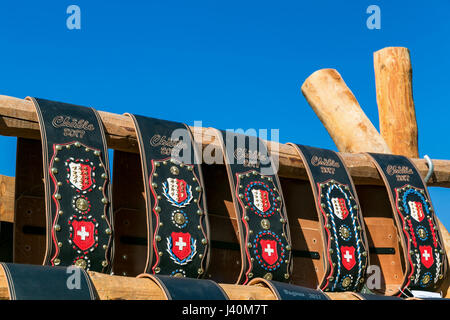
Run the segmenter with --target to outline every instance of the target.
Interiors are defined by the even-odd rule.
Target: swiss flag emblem
[[[350,270],[354,267],[356,263],[355,254],[355,249],[354,247],[350,247],[342,246],[341,249],[341,253],[342,263],[344,267],[348,270]]]
[[[421,257],[421,261],[423,265],[427,268],[430,268],[433,264],[434,263],[433,252],[431,246],[419,246]]]
[[[270,209],[271,205],[269,199],[269,195],[268,191],[264,190],[257,190],[253,189],[252,192],[254,201],[253,201],[258,210],[265,212]]]
[[[73,232],[73,242],[83,251],[88,249],[94,245],[95,241],[95,237],[94,235],[95,231],[95,227],[93,222],[87,221],[81,221],[75,220],[72,222]]]
[[[188,233],[176,232],[172,232],[171,236],[172,240],[172,251],[173,253],[178,259],[183,260],[187,258],[191,253],[191,235]]]
[[[271,265],[277,262],[278,259],[277,244],[275,240],[265,240],[263,239],[260,241],[262,253],[261,254],[264,261]]]

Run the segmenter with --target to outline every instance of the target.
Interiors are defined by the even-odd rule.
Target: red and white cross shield
[[[172,245],[172,251],[173,253],[178,259],[183,260],[187,258],[191,253],[191,235],[188,233],[177,232],[173,232],[171,233]]]
[[[429,268],[433,265],[434,261],[432,247],[430,246],[419,246],[421,257],[421,261],[423,265],[427,268]]]
[[[92,169],[90,165],[80,163],[70,162],[69,166],[70,170],[70,175],[69,179],[70,183],[80,190],[83,191],[91,187],[93,183],[92,174]]]
[[[410,209],[411,215],[416,221],[420,222],[424,219],[425,215],[423,210],[423,206],[421,202],[415,201],[408,201],[408,204]]]
[[[73,229],[72,239],[76,246],[83,250],[87,250],[95,244],[95,226],[93,222],[87,221],[83,221],[73,220],[71,224]]]
[[[341,257],[343,266],[348,270],[350,270],[354,267],[356,263],[355,254],[355,249],[354,247],[342,246],[341,249]]]
[[[187,189],[187,184],[185,180],[173,178],[169,178],[167,179],[168,187],[168,194],[176,203],[180,203],[186,200],[188,196]]]
[[[344,198],[332,198],[331,200],[333,207],[333,211],[336,216],[343,220],[348,216],[349,212],[347,208],[346,203]]]
[[[261,239],[260,241],[262,258],[270,265],[272,265],[277,262],[278,258],[277,246],[277,242],[275,240],[271,240]]]
[[[268,191],[259,189],[252,189],[253,198],[253,202],[256,208],[261,211],[265,212],[270,209],[271,206],[269,198],[269,194]]]

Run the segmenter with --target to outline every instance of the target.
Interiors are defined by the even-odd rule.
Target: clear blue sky
[[[439,159],[450,159],[448,136],[450,113],[448,106],[450,99],[450,42],[450,2],[446,1],[285,1],[211,1],[109,1],[54,1],[1,1],[0,6],[0,94],[23,98],[28,95],[92,106],[98,109],[118,113],[131,112],[193,124],[193,120],[202,120],[204,126],[223,128],[280,128],[280,142],[292,141],[336,150],[333,142],[300,93],[300,86],[311,73],[322,68],[337,68],[376,127],[378,123],[373,66],[373,52],[387,46],[404,46],[410,48],[413,67],[414,96],[418,121],[420,154]],[[0,137],[3,155],[0,159],[0,174],[15,175],[15,138]],[[431,188],[432,197],[439,217],[450,228],[450,189]],[[67,7],[74,4],[81,8],[81,30],[70,30],[66,27]],[[366,27],[367,7],[374,4],[381,8],[381,30],[370,30]]]

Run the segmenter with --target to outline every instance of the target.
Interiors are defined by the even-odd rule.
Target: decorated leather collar
[[[325,246],[323,255],[325,271],[324,276],[318,287],[324,291],[358,291],[362,287],[368,262],[368,247],[361,210],[353,182],[340,156],[334,151],[294,144],[290,143],[302,158],[305,165],[312,188],[318,214],[322,227],[323,242]]]
[[[185,124],[129,114],[135,126],[140,153],[140,159],[132,157],[133,162],[127,162],[126,167],[115,165],[115,178],[122,193],[130,192],[125,185],[121,185],[125,179],[143,179],[143,189],[138,194],[144,193],[144,212],[125,211],[117,214],[122,216],[118,221],[117,228],[120,240],[116,242],[116,250],[121,253],[118,259],[128,258],[122,262],[121,272],[127,272],[133,268],[133,264],[137,265],[142,271],[152,274],[182,277],[203,277],[209,264],[209,228],[202,174],[200,166],[199,155],[190,130]],[[124,241],[124,235],[135,237],[143,222],[147,226],[143,241]],[[140,258],[135,248],[146,246],[146,256],[145,265],[136,262]],[[143,199],[130,198],[127,205],[131,207]],[[140,166],[142,170],[136,173],[132,167]],[[127,155],[118,154],[117,161]],[[145,221],[139,218],[145,216]]]
[[[63,266],[76,265],[84,269],[101,272],[108,272],[110,268],[112,235],[109,178],[109,163],[103,125],[95,109],[41,99],[27,98],[34,103],[38,115],[42,144],[43,174],[45,193],[45,206],[46,226],[43,232],[45,239],[45,251],[44,264],[55,266]],[[26,225],[39,217],[39,210],[35,207],[24,210],[22,203],[16,202],[17,209],[15,213],[16,228],[15,233],[15,252],[26,252],[31,245],[27,242],[29,238],[40,234],[38,228]],[[18,185],[24,185],[17,195],[19,201],[28,182],[31,189],[35,186],[20,171],[30,169],[17,166]],[[35,155],[30,150],[18,151],[18,164],[25,158],[35,159]]]
[[[286,281],[290,278],[292,266],[291,261],[291,242],[287,217],[281,187],[270,156],[264,142],[256,137],[252,137],[234,133],[215,130],[216,137],[220,143],[226,164],[239,232],[242,268],[237,283],[245,284],[254,277],[262,277],[279,281]]]
[[[405,269],[403,283],[398,293],[405,296],[411,295],[408,290],[436,291],[442,282],[447,269],[447,259],[443,245],[442,238],[428,191],[423,180],[414,164],[408,158],[396,155],[369,153],[381,176],[386,186],[391,204],[396,224],[401,238],[405,261]]]

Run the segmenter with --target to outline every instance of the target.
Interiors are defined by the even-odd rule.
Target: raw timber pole
[[[378,133],[376,129],[362,110],[357,100],[351,91],[347,86],[339,73],[333,69],[322,69],[315,72],[306,79],[301,88],[303,94],[310,105],[325,127],[338,148],[342,152],[360,152],[370,150],[374,152],[385,153],[389,153],[390,151],[386,143]]]
[[[415,109],[413,100],[412,81],[412,70],[409,49],[402,47],[387,47],[374,53],[374,64],[377,102],[379,111],[380,133],[393,153],[396,154],[414,158],[418,158],[418,133]]]

